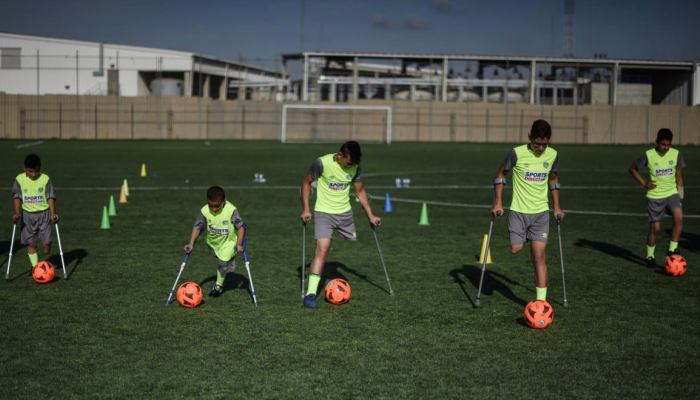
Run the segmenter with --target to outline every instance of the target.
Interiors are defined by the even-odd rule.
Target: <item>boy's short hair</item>
[[[663,128],[658,131],[657,136],[656,142],[658,143],[662,140],[667,140],[672,141],[673,139],[673,134],[671,130],[667,128]]]
[[[530,139],[543,138],[551,138],[551,127],[549,123],[544,120],[541,119],[534,121],[530,131]]]
[[[362,155],[359,142],[354,141],[346,141],[341,147],[339,151],[345,156],[349,156],[352,163],[356,165],[360,163]]]
[[[27,168],[31,168],[33,169],[41,167],[41,161],[38,155],[34,154],[30,154],[28,155],[27,155],[24,161],[24,166]]]
[[[208,189],[207,194],[207,200],[212,201],[218,201],[226,199],[224,190],[221,187],[217,186],[213,186]]]

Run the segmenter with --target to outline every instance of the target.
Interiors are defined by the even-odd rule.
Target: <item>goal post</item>
[[[321,105],[298,104],[285,104],[282,111],[281,132],[281,142],[338,142],[350,140],[355,140],[365,142],[374,142],[390,144],[392,137],[392,108],[388,106]]]

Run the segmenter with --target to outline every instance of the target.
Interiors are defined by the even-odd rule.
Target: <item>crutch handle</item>
[[[557,221],[561,221],[563,217],[563,215],[562,214],[558,214],[556,217]]]

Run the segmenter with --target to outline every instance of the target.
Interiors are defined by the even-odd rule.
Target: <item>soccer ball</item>
[[[328,282],[326,286],[325,285],[326,298],[330,303],[338,305],[346,303],[350,299],[351,293],[351,288],[348,282],[343,279],[337,278]]]
[[[665,269],[668,274],[674,276],[678,276],[682,275],[686,272],[687,268],[687,264],[685,259],[681,255],[675,254],[667,258],[665,264]]]
[[[179,288],[177,292],[177,299],[181,306],[186,307],[193,308],[198,306],[202,301],[203,296],[201,287],[197,283],[193,282],[187,282],[182,284]]]
[[[50,282],[54,279],[55,275],[55,271],[54,267],[50,262],[46,261],[41,261],[35,265],[32,269],[32,276],[34,280],[38,283],[46,283]]]
[[[525,308],[524,313],[525,320],[528,326],[537,329],[544,329],[552,323],[553,319],[553,308],[547,301],[541,300],[535,300],[528,303]]]

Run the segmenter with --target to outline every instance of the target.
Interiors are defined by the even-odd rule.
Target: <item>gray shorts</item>
[[[315,239],[331,239],[334,228],[342,238],[349,241],[356,241],[357,239],[352,210],[351,210],[341,214],[329,214],[322,212],[314,212],[315,222]]]
[[[649,222],[661,222],[667,209],[670,212],[671,209],[676,208],[682,208],[681,200],[679,194],[675,194],[663,199],[653,199],[647,198],[648,214],[648,218]]]
[[[230,272],[234,272],[236,268],[235,255],[231,260],[227,261],[221,260],[217,255],[213,248],[210,246],[208,246],[211,253],[217,260],[217,268],[221,274],[225,274]]]
[[[26,245],[36,242],[38,237],[42,242],[47,243],[51,242],[50,210],[49,209],[39,212],[31,212],[23,211],[22,216],[22,226],[20,238],[21,244]]]
[[[527,214],[511,211],[509,213],[509,223],[510,245],[522,244],[526,242],[535,241],[547,243],[549,231],[549,211],[545,211],[537,214]]]

